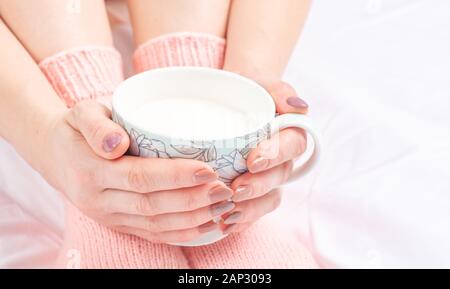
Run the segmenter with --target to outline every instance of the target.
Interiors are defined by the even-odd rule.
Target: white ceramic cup
[[[275,136],[277,131],[291,127],[304,129],[308,136],[308,150],[298,161],[300,165],[294,169],[289,181],[295,180],[308,172],[316,162],[319,155],[320,141],[317,130],[313,128],[312,120],[305,115],[295,114],[285,114],[277,116],[274,100],[265,89],[255,82],[237,74],[216,69],[193,67],[172,67],[152,70],[134,76],[121,83],[115,92],[113,98],[113,120],[119,124],[129,133],[131,142],[129,154],[144,157],[176,158],[197,159],[208,163],[216,172],[221,180],[229,185],[233,179],[247,171],[246,159],[250,151],[262,141]],[[163,132],[147,131],[145,123],[137,123],[135,116],[137,110],[144,104],[166,98],[200,98],[233,108],[246,114],[253,119],[253,127],[249,127],[238,135],[232,135],[228,132],[215,131],[211,136],[205,135],[200,139],[185,139]],[[204,235],[199,239],[186,243],[173,245],[190,246],[198,246],[213,243],[225,237],[220,231],[213,231]],[[160,120],[162,121],[176,121],[182,123],[183,119],[178,120],[173,118]]]

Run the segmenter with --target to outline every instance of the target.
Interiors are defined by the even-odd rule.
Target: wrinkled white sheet
[[[445,0],[426,1],[422,0],[316,0],[300,43],[295,52],[285,78],[294,85],[311,106],[311,116],[316,120],[324,136],[323,156],[317,169],[306,178],[287,187],[283,208],[272,216],[295,226],[300,239],[308,245],[324,267],[450,267],[450,102],[450,2]],[[41,267],[50,265],[60,245],[64,225],[62,220],[63,210],[58,195],[18,157],[9,145],[0,139],[0,267]],[[128,27],[117,27],[116,34],[121,39],[130,39]],[[122,45],[120,49],[130,52],[130,48]]]

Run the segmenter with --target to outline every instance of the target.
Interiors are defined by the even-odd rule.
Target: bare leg
[[[104,1],[100,0],[0,0],[0,14],[7,25],[40,66],[49,81],[55,90],[68,107],[74,106],[76,102],[85,99],[96,99],[108,106],[113,89],[122,79],[122,68],[120,54],[112,47],[112,38],[105,7]],[[65,50],[65,55],[48,61],[43,60]],[[80,48],[95,47],[87,53]],[[77,53],[66,53],[71,49],[79,49]]]
[[[105,45],[112,46],[112,38],[105,7],[103,0],[41,0],[37,1],[29,0],[0,0],[0,13],[5,22],[37,62],[49,56],[64,50],[74,47],[86,45]]]
[[[310,0],[251,0],[239,1],[233,1],[230,11],[230,18],[227,34],[228,46],[226,54],[225,70],[235,71],[252,78],[256,78],[261,81],[280,80],[308,13]]]
[[[161,35],[179,32],[197,32],[210,34],[221,37],[225,37],[227,27],[228,13],[231,0],[166,0],[162,1],[156,0],[128,0],[136,44],[139,45],[150,39]]]

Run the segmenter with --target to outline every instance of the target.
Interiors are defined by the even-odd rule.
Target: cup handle
[[[320,137],[317,129],[314,128],[312,120],[308,116],[299,114],[287,113],[289,114],[283,114],[276,117],[270,122],[270,130],[272,135],[280,131],[280,130],[292,127],[304,129],[307,133],[307,148],[305,152],[306,153],[311,150],[311,145],[313,145],[313,150],[309,157],[308,156],[303,154],[300,159],[304,159],[307,157],[307,159],[301,163],[301,165],[294,168],[287,182],[288,183],[294,181],[303,176],[307,174],[314,166],[317,162],[319,157],[320,151]],[[313,143],[310,143],[312,139]]]

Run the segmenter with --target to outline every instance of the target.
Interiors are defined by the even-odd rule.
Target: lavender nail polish
[[[298,97],[292,96],[294,97],[289,97],[286,102],[291,106],[297,108],[301,108],[305,109],[309,107],[309,106],[305,101]]]
[[[198,229],[200,233],[206,233],[215,230],[219,228],[219,225],[213,222],[209,222],[209,223],[204,224],[200,226],[199,227]]]
[[[117,133],[112,133],[114,134],[109,135],[104,139],[103,144],[103,150],[106,152],[111,152],[121,143],[122,139],[122,135],[121,135]]]
[[[227,202],[225,203],[221,203],[212,205],[210,208],[211,215],[214,217],[219,216],[228,212],[234,209],[235,205],[235,204],[231,202]]]
[[[250,197],[251,195],[251,187],[247,185],[240,185],[235,191],[235,193],[232,199],[234,201],[241,201]]]
[[[230,215],[224,220],[224,224],[228,224],[227,225],[236,223],[242,216],[242,213],[240,212],[235,212]]]
[[[212,203],[216,203],[220,201],[223,201],[229,199],[232,195],[233,194],[232,190],[226,187],[219,186],[212,188],[209,194],[210,199]]]
[[[211,170],[205,169],[201,169],[203,170],[197,171],[194,175],[194,182],[198,184],[201,184],[213,181],[217,179],[217,175]]]

